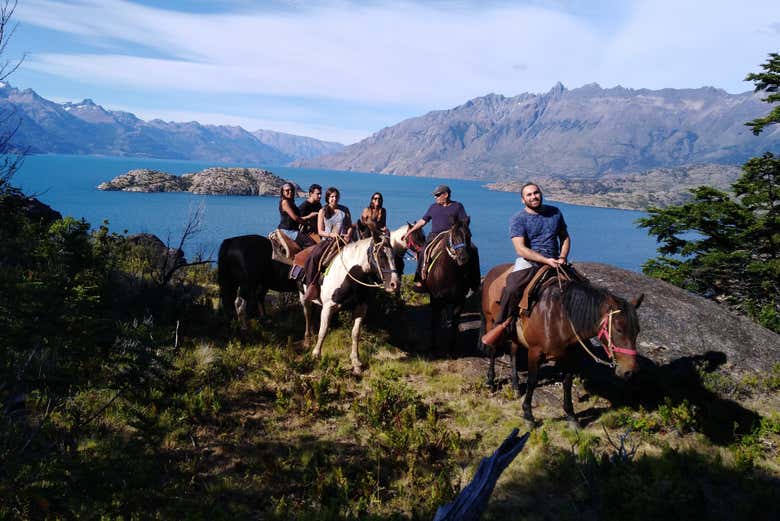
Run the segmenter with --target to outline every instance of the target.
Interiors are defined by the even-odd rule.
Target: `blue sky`
[[[263,128],[345,143],[355,142],[399,121],[434,110],[450,108],[491,92],[511,96],[526,92],[546,92],[559,80],[569,89],[596,81],[603,87],[658,88],[718,87],[732,93],[748,91],[753,85],[742,81],[748,72],[757,71],[770,52],[780,52],[780,2],[776,0],[731,1],[667,0],[539,0],[517,1],[436,0],[424,2],[352,1],[147,0],[20,0],[14,18],[19,24],[4,57],[27,55],[22,66],[9,80],[15,87],[31,88],[50,100],[75,102],[87,97],[109,109],[131,111],[141,118],[239,125],[250,131]]]

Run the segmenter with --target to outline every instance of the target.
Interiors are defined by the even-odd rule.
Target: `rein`
[[[375,245],[373,242],[369,247],[367,252],[369,263],[375,265],[377,269],[381,283],[366,283],[358,279],[351,274],[344,261],[342,253],[341,243],[337,240],[338,257],[339,257],[347,275],[351,279],[362,286],[374,288],[383,288],[384,277],[383,274],[385,270],[381,270],[379,266]],[[386,270],[388,273],[392,273],[396,270]]]
[[[638,354],[636,350],[629,349],[616,346],[612,339],[612,316],[622,311],[609,309],[606,317],[601,320],[600,325],[600,329],[597,338],[601,341],[606,339],[606,345],[602,344],[609,360],[610,361],[606,362],[592,353],[575,329],[569,318],[570,325],[578,341],[583,348],[591,357],[595,362],[614,368],[616,364],[614,352],[635,356]]]

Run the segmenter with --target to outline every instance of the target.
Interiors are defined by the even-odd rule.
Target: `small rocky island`
[[[298,184],[275,175],[269,171],[257,168],[241,168],[211,167],[196,173],[188,173],[180,176],[151,169],[134,169],[98,186],[98,190],[115,191],[148,192],[187,192],[208,195],[278,196],[282,185],[288,181],[294,185],[298,196],[306,195]]]

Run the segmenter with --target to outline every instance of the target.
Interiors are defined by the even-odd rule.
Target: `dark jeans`
[[[500,311],[495,322],[496,325],[506,320],[510,315],[514,314],[519,304],[522,297],[523,290],[533,277],[540,267],[534,265],[533,267],[513,272],[507,277],[506,285],[502,293],[500,303]]]
[[[306,260],[304,267],[304,283],[308,285],[313,283],[317,284],[319,280],[320,268],[320,260],[325,252],[332,243],[333,239],[331,238],[325,238],[316,245]]]

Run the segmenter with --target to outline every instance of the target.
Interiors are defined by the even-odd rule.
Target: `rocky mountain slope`
[[[273,148],[282,152],[295,159],[311,159],[319,156],[338,152],[345,147],[339,143],[318,140],[313,138],[260,129],[253,132],[252,133],[259,141]]]
[[[705,185],[728,191],[742,172],[741,167],[711,164],[655,169],[643,173],[623,174],[606,174],[598,178],[586,178],[540,177],[535,179],[543,188],[546,197],[552,200],[579,205],[636,210],[645,210],[649,207],[664,207],[683,203],[691,199],[691,189]],[[524,181],[516,180],[491,183],[485,186],[493,190],[519,192]]]
[[[237,126],[203,125],[195,121],[182,123],[158,120],[144,121],[127,112],[107,110],[88,98],[79,103],[55,103],[40,96],[31,89],[20,90],[0,82],[0,114],[12,114],[10,122],[20,122],[12,142],[20,148],[27,148],[32,153],[90,154],[201,160],[219,162],[232,162],[282,165],[297,159],[311,158],[320,153],[337,151],[341,145],[305,137],[257,130],[258,136]]]
[[[179,176],[154,170],[144,169],[134,169],[98,186],[98,190],[141,192],[189,192],[197,194],[212,195],[278,196],[282,185],[287,181],[266,170],[254,168],[234,168],[212,167],[196,173],[190,173]],[[302,197],[305,193],[296,183],[291,182],[295,187],[298,195]]]
[[[735,165],[766,151],[780,149],[780,128],[773,128],[756,138],[743,123],[767,112],[767,105],[753,92],[734,95],[715,88],[686,89],[636,90],[619,87],[603,89],[595,83],[569,91],[560,84],[544,94],[522,94],[512,97],[493,94],[471,100],[453,109],[432,112],[381,130],[365,140],[347,147],[340,153],[296,163],[305,166],[406,175],[507,180],[544,176],[561,177],[594,177],[610,173],[642,172],[649,169],[708,163]]]

